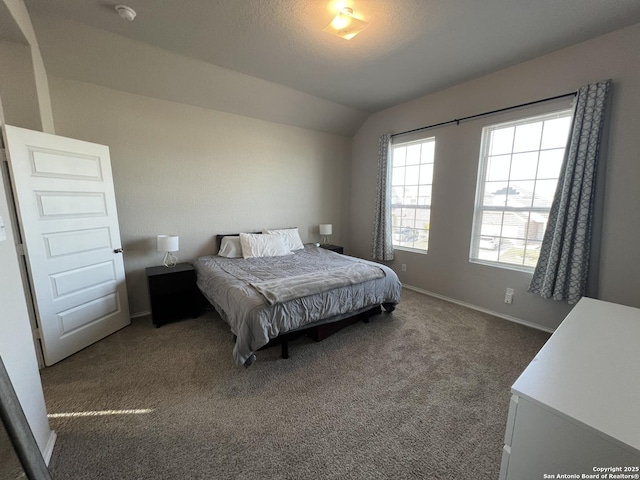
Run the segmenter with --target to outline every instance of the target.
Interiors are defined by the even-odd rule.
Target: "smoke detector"
[[[128,21],[133,21],[136,16],[136,11],[131,8],[125,5],[116,5],[115,8],[120,17]]]

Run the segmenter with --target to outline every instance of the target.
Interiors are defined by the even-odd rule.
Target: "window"
[[[475,211],[470,256],[471,261],[521,269],[531,271],[536,265],[552,202],[555,192],[571,123],[571,110],[489,126],[483,128]]]
[[[433,171],[434,160],[435,138],[394,145],[392,149],[392,236],[394,248],[426,252],[428,248]]]

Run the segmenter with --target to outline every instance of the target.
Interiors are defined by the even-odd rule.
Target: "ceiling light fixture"
[[[335,18],[322,30],[324,31],[339,36],[344,39],[349,40],[352,38],[370,24],[353,16],[353,10],[347,6],[339,11]]]
[[[120,17],[128,21],[133,21],[136,16],[136,11],[131,8],[125,5],[116,5],[115,8]]]

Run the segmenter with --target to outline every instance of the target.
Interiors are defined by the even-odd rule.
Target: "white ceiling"
[[[370,26],[349,42],[321,31],[333,17],[339,2],[324,0],[190,0],[185,1],[121,0],[138,12],[134,22],[125,22],[114,11],[115,0],[25,0],[31,16],[59,17],[120,35],[186,56],[275,83],[364,112],[373,112],[632,24],[640,22],[640,0],[357,0],[342,2],[352,7],[356,16],[370,22]]]

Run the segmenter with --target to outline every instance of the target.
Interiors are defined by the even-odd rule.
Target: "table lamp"
[[[328,238],[332,233],[332,224],[320,224],[319,227],[319,232],[321,236],[321,243],[326,246],[329,242],[328,243]]]
[[[165,252],[163,263],[164,267],[174,267],[177,263],[177,257],[171,252],[177,252],[179,249],[179,236],[175,235],[157,235],[157,250],[161,252]]]

